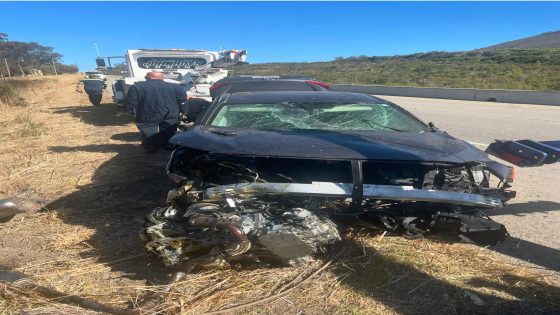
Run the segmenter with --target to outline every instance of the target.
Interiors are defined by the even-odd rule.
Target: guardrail
[[[432,98],[461,100],[478,101],[484,101],[510,103],[550,105],[560,105],[560,91],[544,91],[522,90],[475,89],[465,88],[434,88],[391,86],[332,84],[330,90],[337,91],[341,91],[380,95],[405,96],[409,97]]]

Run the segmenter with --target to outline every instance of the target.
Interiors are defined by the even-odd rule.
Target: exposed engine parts
[[[146,246],[149,251],[162,258],[165,264],[169,266],[185,264],[187,272],[196,266],[207,267],[217,267],[225,265],[230,261],[238,259],[243,255],[243,259],[251,259],[263,262],[290,265],[309,260],[312,256],[325,251],[325,247],[340,239],[337,227],[326,215],[301,208],[286,208],[276,203],[253,200],[248,200],[239,204],[231,198],[226,198],[222,204],[195,203],[183,211],[171,207],[155,209],[150,216],[144,234],[148,241]]]
[[[443,231],[454,234],[463,240],[488,244],[494,244],[504,239],[507,234],[504,226],[488,219],[479,209],[500,208],[512,194],[501,188],[487,188],[489,172],[475,168],[459,167],[427,171],[423,179],[390,179],[388,175],[415,176],[412,171],[386,169],[382,171],[385,176],[381,185],[356,182],[350,184],[329,182],[297,183],[294,178],[296,174],[266,173],[243,164],[223,161],[211,163],[207,160],[206,170],[193,168],[189,170],[191,180],[182,180],[181,185],[168,193],[168,206],[155,209],[150,215],[143,233],[148,251],[161,258],[167,266],[178,266],[187,273],[197,266],[208,268],[220,267],[237,260],[250,260],[266,263],[293,265],[325,252],[325,248],[340,239],[336,218],[352,217],[409,237],[418,237],[432,232]],[[185,178],[184,173],[174,173],[169,176]],[[389,185],[385,183],[398,183],[402,185]],[[423,188],[413,186],[415,182]]]

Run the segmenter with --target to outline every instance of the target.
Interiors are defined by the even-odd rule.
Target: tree
[[[45,74],[54,74],[52,67],[53,62],[60,64],[62,54],[55,52],[53,47],[44,46],[36,42],[30,42],[8,41],[8,35],[4,33],[0,33],[0,59],[6,58],[12,74],[22,72],[29,73],[31,69],[42,69]],[[6,75],[6,70],[2,67],[0,67],[0,71]],[[64,68],[68,71],[75,69],[75,67]]]
[[[121,75],[121,71],[127,71],[128,69],[125,63],[118,63],[114,65],[113,65],[112,69],[108,71],[107,70],[107,74],[112,75],[116,75],[120,76]]]

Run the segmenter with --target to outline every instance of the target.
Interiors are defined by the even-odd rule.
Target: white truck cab
[[[191,98],[198,98],[211,101],[209,89],[212,84],[228,75],[227,67],[240,62],[245,62],[247,53],[243,50],[229,50],[219,51],[172,49],[138,49],[134,50],[127,50],[125,57],[128,70],[125,77],[115,81],[113,85],[114,99],[118,104],[124,104],[125,97],[129,87],[136,82],[145,80],[146,74],[151,71],[160,71],[164,73],[165,81],[183,85]]]

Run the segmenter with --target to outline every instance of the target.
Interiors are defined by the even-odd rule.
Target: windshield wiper
[[[367,123],[369,127],[374,128],[374,127],[372,124],[372,123],[377,126],[383,128],[398,132],[408,132],[405,130],[403,130],[386,126],[380,124],[375,122],[376,121],[371,121],[364,119],[361,120],[366,123]]]
[[[210,132],[214,134],[216,134],[224,136],[233,136],[237,134],[235,132],[231,132],[223,130],[207,130]]]

